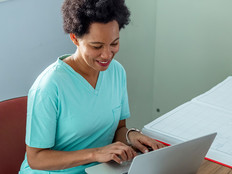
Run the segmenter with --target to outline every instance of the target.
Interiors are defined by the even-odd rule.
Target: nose
[[[106,47],[102,50],[101,57],[101,58],[106,59],[111,59],[112,58],[114,53],[113,52],[110,47]]]

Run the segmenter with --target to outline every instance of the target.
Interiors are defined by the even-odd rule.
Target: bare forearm
[[[126,138],[126,134],[128,129],[124,126],[122,127],[117,129],[117,131],[115,133],[114,142],[115,142],[119,141],[124,143],[127,144]]]
[[[28,161],[31,168],[39,170],[59,170],[73,167],[90,163],[95,161],[94,156],[94,151],[96,151],[96,149],[88,149],[76,151],[69,151],[71,152],[65,151],[58,151],[47,149],[45,149],[31,155],[28,155]]]

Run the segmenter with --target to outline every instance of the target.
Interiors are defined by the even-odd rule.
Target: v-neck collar
[[[98,95],[98,93],[99,93],[104,73],[100,71],[98,75],[97,83],[96,84],[95,88],[93,88],[93,86],[81,75],[73,69],[73,68],[62,60],[71,55],[65,55],[58,58],[58,63],[63,66],[67,69],[72,72],[72,74],[76,76],[81,82],[90,92],[96,94],[94,95]]]

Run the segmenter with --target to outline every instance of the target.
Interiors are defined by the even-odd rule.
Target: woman
[[[135,148],[144,153],[148,152],[148,147],[155,149],[163,147],[163,145],[146,136],[142,135],[139,131],[132,129],[128,131],[126,127],[126,120],[130,115],[128,102],[125,71],[121,65],[113,59],[119,48],[119,30],[129,23],[129,12],[123,0],[65,0],[62,8],[65,32],[69,34],[72,41],[77,47],[75,54],[61,56],[58,60],[47,68],[36,80],[30,90],[28,96],[27,128],[26,135],[26,152],[25,159],[21,167],[20,174],[45,174],[62,173],[69,174],[84,173],[85,168],[96,164],[99,162],[107,162],[112,160],[118,163],[125,161],[132,160],[136,155]]]

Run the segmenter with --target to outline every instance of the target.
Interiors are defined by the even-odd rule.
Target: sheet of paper
[[[230,111],[232,114],[232,77],[230,76],[225,80],[217,85],[207,92],[193,99],[195,101],[203,102],[204,103],[209,103],[207,104],[220,108],[218,109],[222,109]]]
[[[225,164],[232,167],[232,78],[230,77],[209,91],[204,94],[197,97],[191,101],[184,104],[180,106],[150,123],[145,125],[144,129],[145,133],[147,131],[151,134],[157,135],[160,140],[170,144],[177,143],[181,141],[185,141],[199,137],[210,133],[217,132],[217,135],[207,155],[207,157]]]

